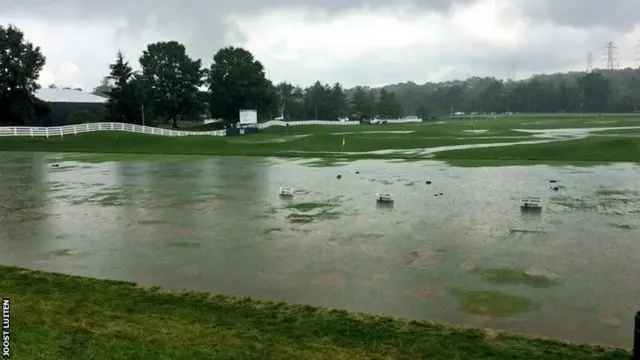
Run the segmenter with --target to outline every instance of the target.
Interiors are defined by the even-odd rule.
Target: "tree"
[[[609,80],[604,77],[601,73],[596,72],[592,72],[580,78],[578,83],[583,95],[583,100],[584,110],[591,112],[602,112],[606,111],[611,102],[611,85]]]
[[[149,98],[152,111],[155,116],[164,118],[172,123],[173,128],[178,128],[177,119],[193,119],[194,110],[202,107],[198,89],[203,83],[203,73],[200,59],[193,60],[187,55],[184,45],[176,41],[169,41],[149,44],[140,59],[140,64],[142,68],[142,82],[148,85],[145,89],[145,97]]]
[[[122,52],[118,51],[116,55],[116,61],[109,65],[110,73],[103,81],[103,83],[111,83],[110,89],[108,93],[109,98],[106,105],[107,111],[107,116],[111,121],[138,124],[142,124],[142,118],[141,111],[142,105],[140,95],[138,94],[136,85],[134,82],[134,73],[132,68]]]
[[[48,111],[42,109],[44,105],[35,98],[35,91],[40,88],[37,82],[40,72],[45,65],[46,59],[39,48],[25,39],[23,32],[13,25],[5,26],[0,25],[0,123],[7,123],[11,125],[23,125],[39,115]]]
[[[379,93],[379,99],[377,105],[377,114],[380,118],[385,119],[397,119],[402,117],[403,110],[401,105],[396,98],[395,93],[390,93],[383,89]]]
[[[357,86],[353,94],[350,99],[351,111],[351,118],[359,120],[370,120],[374,118],[376,114],[376,101],[375,97],[372,92],[367,91],[363,87]]]
[[[212,117],[223,119],[228,122],[238,122],[239,110],[244,109],[257,109],[259,120],[272,119],[275,114],[279,113],[278,104],[278,92],[271,82],[266,78],[263,65],[255,59],[252,53],[240,47],[227,47],[219,50],[214,56],[212,64],[208,72],[209,102]]]
[[[105,76],[101,81],[99,85],[93,89],[92,94],[100,96],[104,96],[108,97],[110,92],[111,92],[112,88],[111,80],[109,76]]]
[[[335,83],[331,89],[329,93],[329,110],[328,119],[333,120],[337,120],[346,117],[348,114],[348,98],[344,92],[342,85],[339,83]]]
[[[328,85],[324,85],[317,80],[312,87],[305,89],[304,96],[304,108],[305,118],[319,120],[336,120],[338,118],[332,119],[330,113],[331,109],[331,105],[330,99],[331,89]]]

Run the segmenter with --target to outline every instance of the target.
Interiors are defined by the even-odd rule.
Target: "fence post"
[[[64,136],[63,127],[59,127],[60,135],[62,137]]]
[[[17,127],[14,127],[14,136],[17,136]]]
[[[640,311],[638,311],[635,316],[634,329],[634,339],[632,356],[632,360],[640,360]]]
[[[74,136],[75,135],[77,135],[77,129],[76,125],[73,125]]]
[[[33,127],[30,127],[30,136],[33,137],[34,135],[33,131]]]
[[[45,131],[46,137],[49,138],[49,128],[47,127],[46,126]]]

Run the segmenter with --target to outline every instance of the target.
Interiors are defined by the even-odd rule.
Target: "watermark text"
[[[3,299],[2,302],[2,358],[6,359],[10,358],[10,299]]]

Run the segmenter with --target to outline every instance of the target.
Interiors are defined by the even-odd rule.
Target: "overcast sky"
[[[190,55],[201,59],[208,67],[214,53],[221,47],[231,45],[246,47],[265,65],[272,80],[308,85],[318,80],[325,82],[340,82],[349,87],[360,84],[373,86],[408,81],[420,83],[466,77],[470,75],[506,77],[514,67],[516,80],[538,73],[586,69],[588,51],[593,52],[596,67],[605,67],[607,41],[616,41],[620,66],[637,66],[638,42],[640,38],[640,0],[287,0],[234,0],[230,1],[176,0],[2,0],[0,23],[18,25],[33,43],[41,47],[48,61],[39,81],[45,86],[52,84],[92,89],[108,71],[108,66],[120,48],[137,68],[137,60],[147,43],[174,39],[185,44]]]

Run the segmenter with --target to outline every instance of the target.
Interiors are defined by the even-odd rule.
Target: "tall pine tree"
[[[109,65],[110,71],[108,78],[113,85],[108,94],[107,109],[109,120],[116,122],[122,122],[136,124],[142,124],[142,106],[140,94],[133,69],[125,58],[123,53],[119,51],[117,54],[115,63]]]

